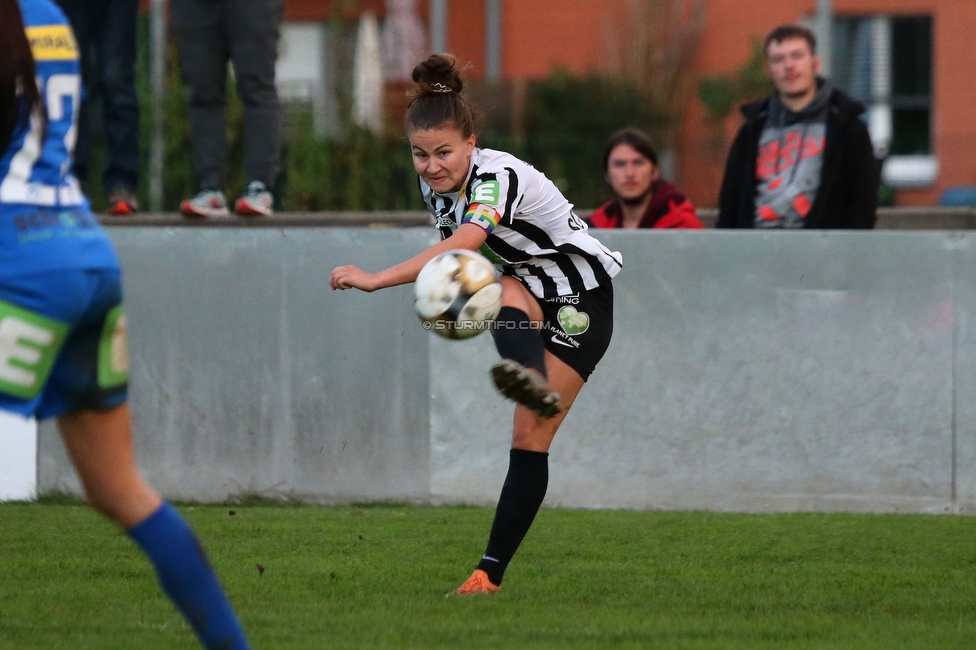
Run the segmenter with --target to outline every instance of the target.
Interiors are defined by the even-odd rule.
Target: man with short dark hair
[[[820,76],[821,62],[816,53],[816,38],[810,30],[795,24],[776,27],[765,40],[767,74],[777,91],[768,97],[742,107],[745,120],[730,149],[720,193],[717,227],[779,229],[814,228],[852,228],[869,229],[875,226],[880,166],[874,154],[866,125],[859,117],[864,108]]]

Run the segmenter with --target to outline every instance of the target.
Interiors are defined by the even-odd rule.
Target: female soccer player
[[[93,216],[77,181],[70,173],[81,89],[78,50],[65,16],[48,0],[0,0],[0,408],[26,417],[55,418],[91,505],[125,529],[155,567],[161,587],[179,608],[206,648],[243,650],[249,647],[239,622],[191,528],[180,515],[141,479],[134,459],[127,396],[127,350],[119,264],[107,236]]]
[[[528,530],[544,498],[548,482],[548,451],[556,432],[583,385],[606,350],[611,339],[613,296],[611,279],[621,269],[621,257],[590,236],[585,225],[551,181],[533,167],[505,152],[476,148],[477,122],[473,108],[460,93],[463,85],[453,57],[433,54],[412,72],[420,90],[406,112],[405,125],[425,205],[436,219],[443,240],[416,256],[383,271],[370,273],[353,266],[338,266],[331,274],[331,288],[369,291],[414,281],[424,264],[439,253],[454,249],[477,250],[502,268],[503,303],[493,331],[501,359],[490,372],[500,393],[516,402],[509,470],[498,503],[486,551],[472,576],[455,591],[462,595],[494,592],[499,588],[506,568]]]

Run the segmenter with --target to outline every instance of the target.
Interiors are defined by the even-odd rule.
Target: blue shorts
[[[49,418],[80,409],[107,409],[124,403],[127,398],[128,358],[120,272],[116,269],[65,269],[0,278],[0,408],[26,417]]]

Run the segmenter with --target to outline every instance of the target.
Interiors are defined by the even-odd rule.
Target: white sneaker
[[[181,203],[181,212],[183,216],[200,218],[223,217],[229,215],[225,196],[223,192],[218,190],[201,190],[195,197],[185,200]]]
[[[274,201],[272,193],[268,190],[264,183],[259,181],[253,181],[248,184],[245,194],[238,199],[235,205],[235,211],[238,215],[245,216],[269,216],[273,214],[273,207]]]

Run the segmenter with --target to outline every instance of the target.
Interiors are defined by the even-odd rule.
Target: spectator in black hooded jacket
[[[865,108],[817,75],[821,68],[813,32],[803,27],[786,24],[775,29],[766,38],[765,46],[768,74],[777,91],[767,98],[742,107],[745,122],[739,131],[729,153],[719,199],[719,215],[715,227],[776,229],[819,228],[871,229],[875,226],[880,165],[874,154],[867,128],[859,117]]]

